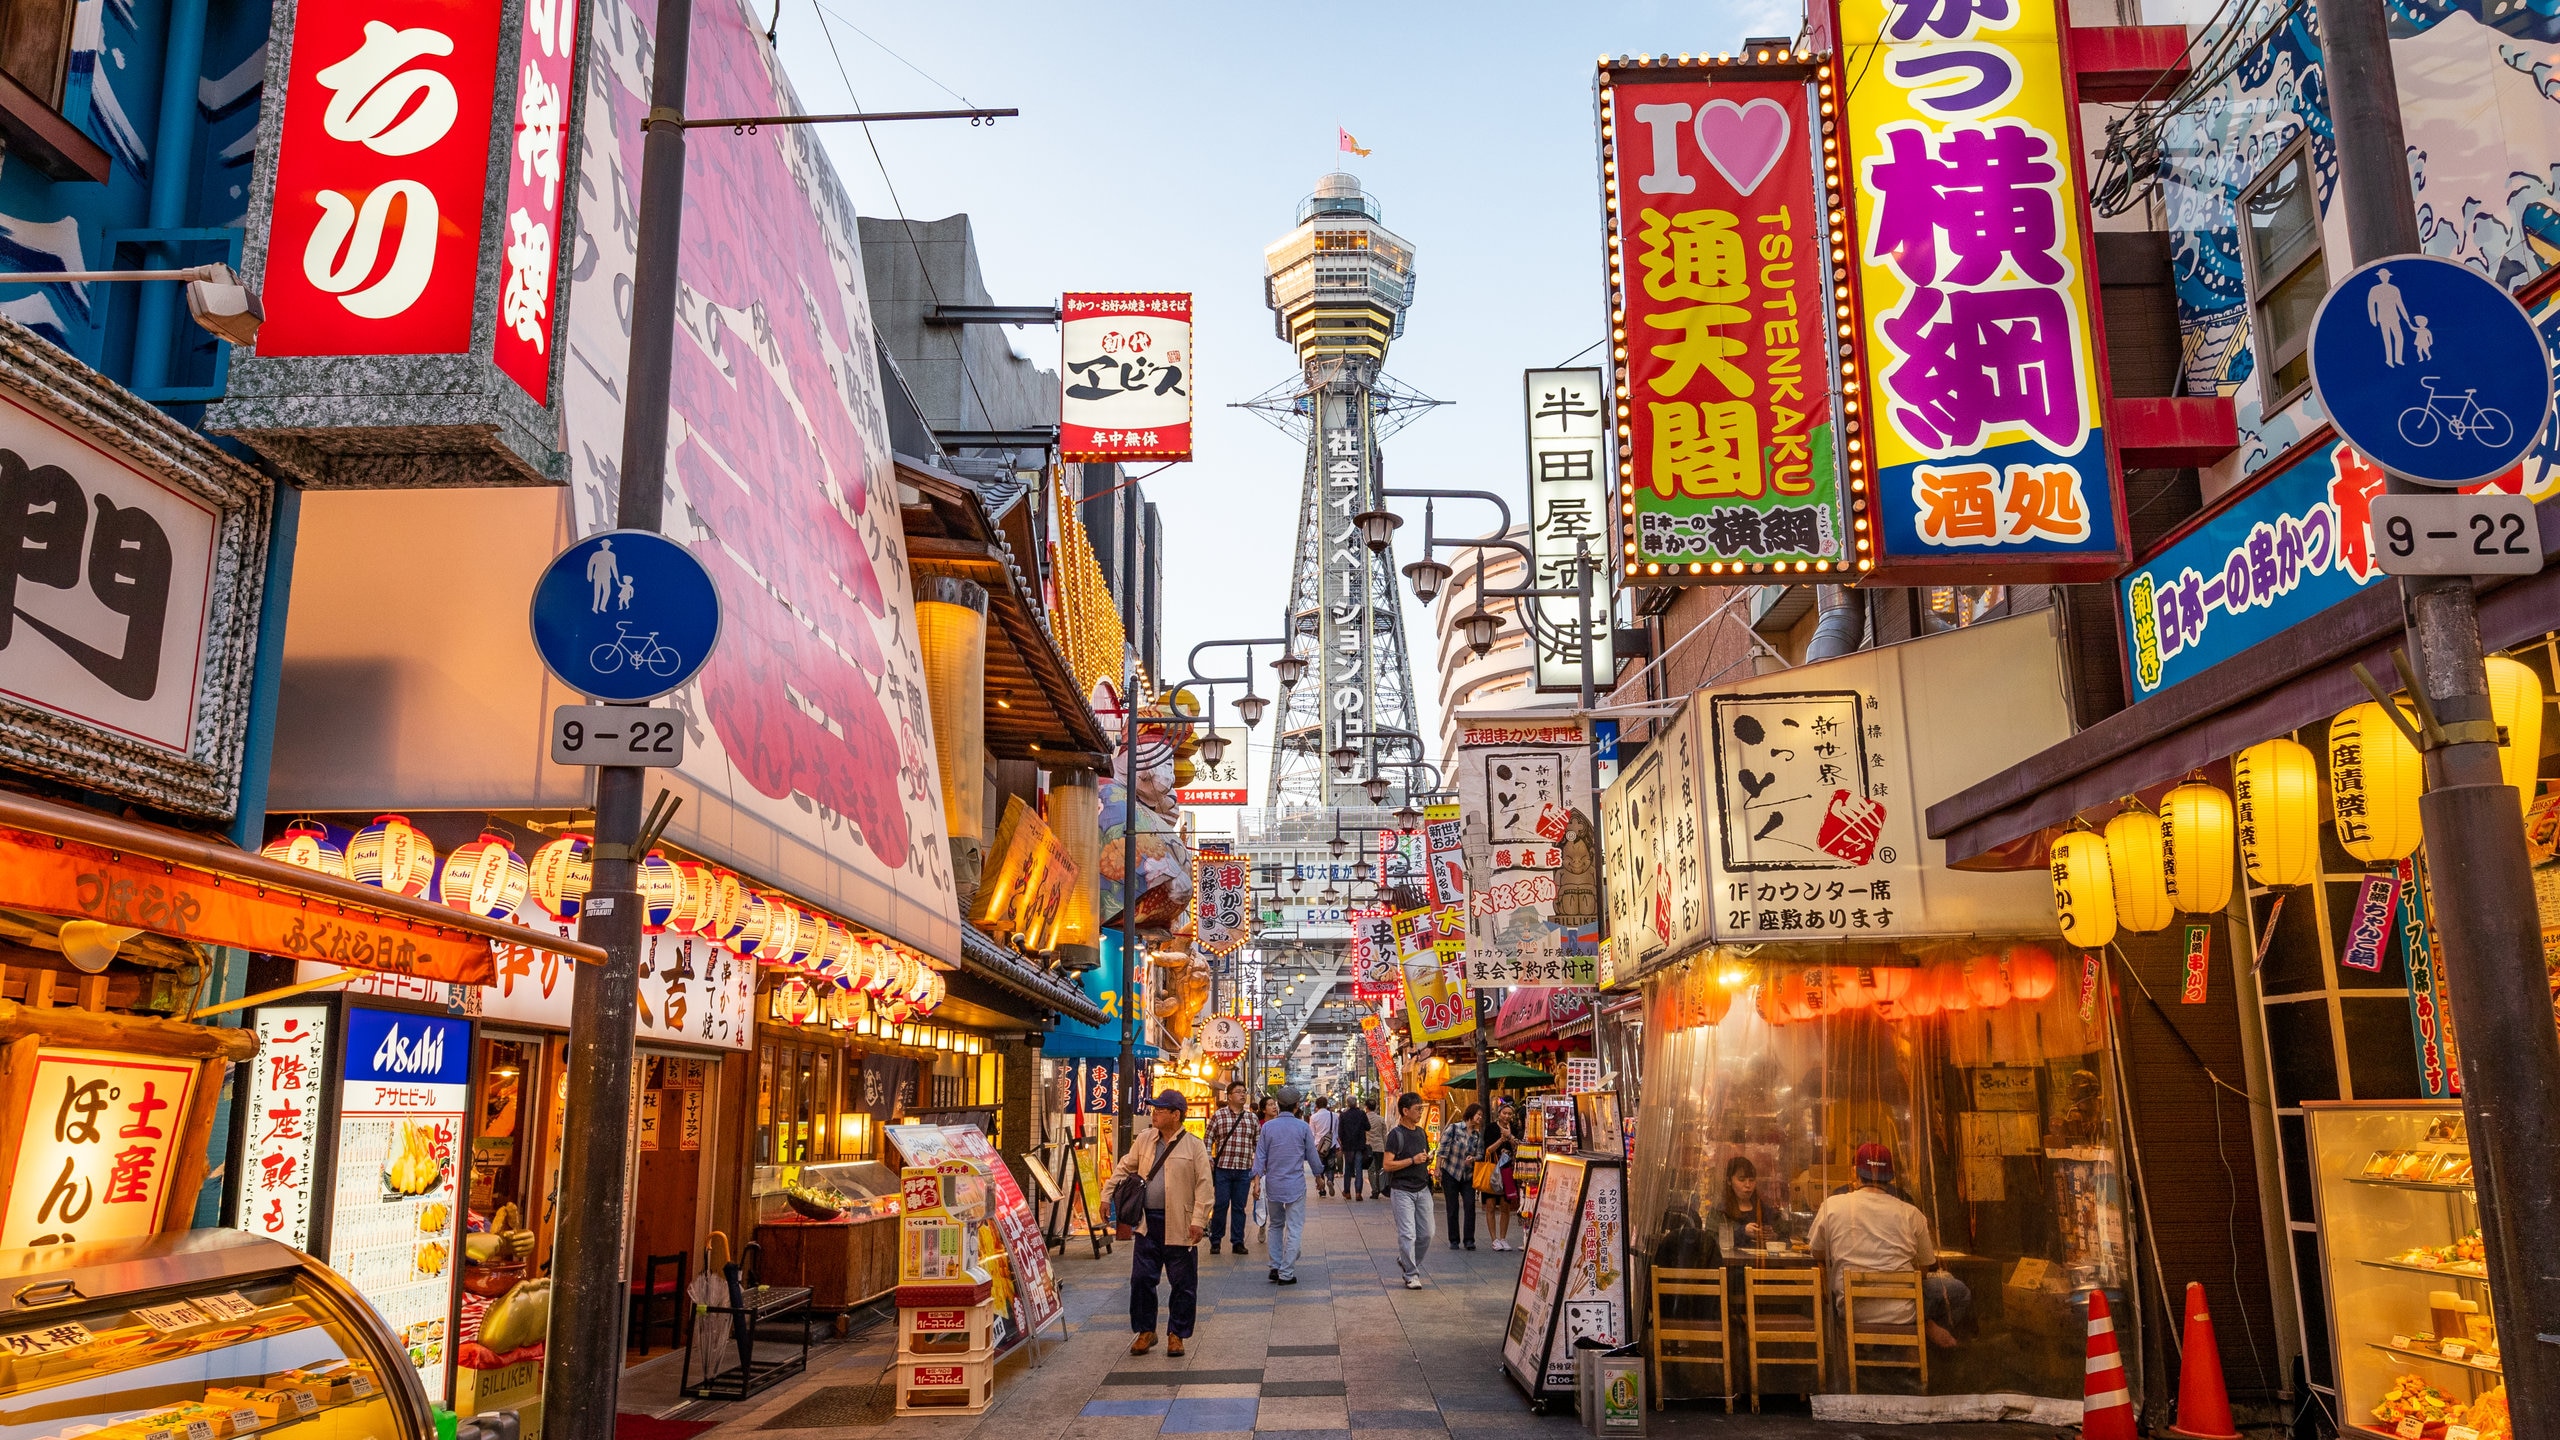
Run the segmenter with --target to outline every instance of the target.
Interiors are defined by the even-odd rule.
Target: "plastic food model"
[[[2460,1408],[2458,1403],[2414,1374],[2402,1374],[2370,1413],[2386,1430],[2413,1419],[2426,1426],[2441,1425]]]

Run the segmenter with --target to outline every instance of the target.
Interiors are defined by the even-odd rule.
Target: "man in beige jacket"
[[[1194,1328],[1197,1298],[1198,1243],[1205,1233],[1214,1204],[1210,1154],[1204,1142],[1183,1128],[1188,1103],[1181,1092],[1168,1087],[1151,1100],[1153,1128],[1140,1132],[1113,1172],[1113,1189],[1121,1176],[1136,1176],[1147,1185],[1143,1220],[1117,1215],[1114,1222],[1136,1230],[1130,1303],[1133,1355],[1148,1353],[1156,1343],[1159,1278],[1171,1280],[1168,1355],[1180,1357]]]

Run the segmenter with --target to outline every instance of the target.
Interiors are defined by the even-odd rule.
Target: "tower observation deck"
[[[1292,345],[1300,362],[1301,384],[1279,397],[1305,429],[1306,455],[1289,616],[1293,653],[1309,661],[1308,672],[1281,705],[1267,795],[1274,814],[1305,807],[1370,804],[1359,782],[1382,773],[1402,796],[1408,771],[1376,769],[1380,761],[1421,759],[1421,743],[1395,573],[1388,558],[1369,553],[1352,518],[1382,505],[1381,419],[1420,400],[1385,383],[1382,368],[1390,342],[1402,335],[1415,287],[1414,246],[1384,227],[1381,208],[1351,174],[1327,174],[1298,206],[1295,228],[1265,249],[1266,295],[1278,337]],[[1328,764],[1327,753],[1347,741],[1367,758],[1346,778]],[[1370,737],[1412,733],[1412,743]]]

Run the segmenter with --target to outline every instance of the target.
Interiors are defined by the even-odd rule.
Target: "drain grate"
[[[831,1427],[874,1427],[886,1425],[894,1418],[895,1395],[892,1385],[878,1383],[859,1385],[833,1385],[818,1388],[760,1427],[764,1431],[808,1429]]]

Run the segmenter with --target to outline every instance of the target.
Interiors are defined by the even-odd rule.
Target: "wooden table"
[[[894,1290],[897,1284],[899,1223],[895,1216],[813,1222],[788,1213],[759,1223],[753,1233],[760,1252],[759,1277],[771,1285],[808,1287],[813,1308],[839,1313]]]

